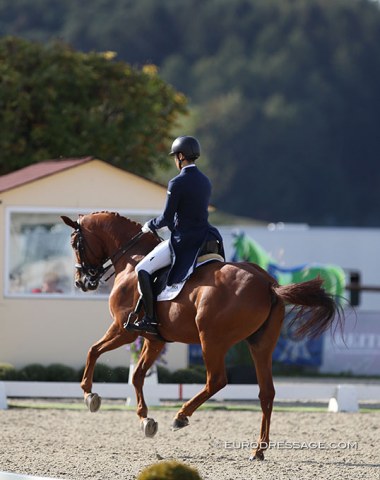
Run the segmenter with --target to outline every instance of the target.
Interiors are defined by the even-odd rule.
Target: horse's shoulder
[[[115,280],[112,287],[110,294],[110,299],[127,294],[127,292],[129,296],[136,285],[136,275],[134,271],[127,268],[120,272],[115,276]]]

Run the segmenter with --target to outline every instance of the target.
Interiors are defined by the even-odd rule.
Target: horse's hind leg
[[[251,459],[255,459],[264,460],[264,451],[268,448],[269,442],[269,436],[271,416],[275,392],[272,375],[272,366],[271,359],[272,353],[269,349],[268,351],[252,352],[252,348],[250,347],[253,356],[255,360],[256,370],[259,387],[259,396],[262,412],[262,418],[260,434],[258,440],[258,445],[256,449],[252,454]]]
[[[189,425],[188,416],[191,416],[196,409],[220,390],[227,384],[227,376],[225,366],[225,357],[228,347],[224,347],[220,346],[216,351],[215,343],[211,349],[206,347],[207,344],[203,338],[201,342],[204,360],[207,372],[207,378],[205,387],[195,396],[183,405],[179,412],[175,416],[173,424],[173,430],[177,430],[186,426]]]
[[[262,412],[262,418],[260,434],[258,440],[258,446],[252,453],[250,460],[264,460],[264,451],[269,447],[269,437],[271,417],[275,392],[272,373],[272,354],[279,337],[284,315],[284,304],[279,300],[272,308],[270,315],[267,320],[257,332],[247,339],[250,351],[255,364],[258,383],[259,385],[259,396]]]
[[[85,403],[91,412],[95,412],[100,409],[101,400],[98,394],[92,392],[93,376],[96,362],[100,355],[104,353],[115,349],[127,343],[131,343],[137,336],[137,334],[131,334],[121,330],[117,323],[114,322],[103,337],[90,348],[87,355],[85,368],[83,374],[81,382],[81,387],[84,392]]]

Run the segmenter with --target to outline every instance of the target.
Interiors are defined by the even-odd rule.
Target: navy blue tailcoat
[[[163,214],[149,221],[148,225],[153,230],[159,229],[165,226],[171,231],[170,244],[174,258],[168,279],[168,285],[181,282],[190,276],[195,267],[197,256],[204,242],[214,239],[220,241],[221,252],[224,257],[222,237],[217,229],[208,223],[208,209],[211,193],[211,184],[208,178],[194,165],[183,168],[179,174],[169,182],[166,203]]]

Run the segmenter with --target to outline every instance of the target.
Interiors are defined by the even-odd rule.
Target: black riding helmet
[[[186,159],[191,160],[196,160],[200,155],[200,145],[197,139],[191,136],[180,136],[175,139],[172,145],[171,151],[170,151],[169,155],[174,155],[178,153],[182,153]]]

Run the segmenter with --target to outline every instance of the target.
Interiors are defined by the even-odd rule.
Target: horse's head
[[[104,253],[98,237],[93,234],[87,229],[82,228],[80,217],[78,221],[74,221],[66,216],[61,216],[64,223],[74,229],[71,235],[71,244],[76,257],[76,262],[75,285],[83,291],[96,290],[105,271]]]

